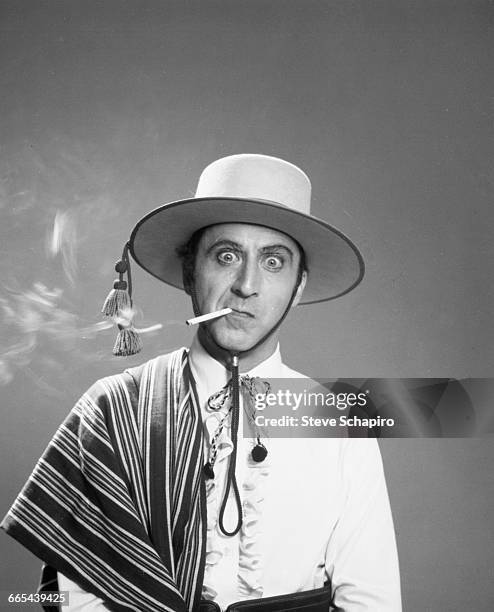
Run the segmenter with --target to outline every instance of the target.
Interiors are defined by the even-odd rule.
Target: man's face
[[[298,245],[288,236],[272,229],[254,225],[232,223],[216,225],[205,229],[198,244],[194,273],[194,286],[196,305],[202,314],[228,307],[232,308],[233,313],[209,323],[210,334],[220,346],[231,351],[246,351],[253,347],[280,319],[288,304],[297,280],[300,258]],[[297,304],[302,294],[306,276],[305,271],[293,305]]]

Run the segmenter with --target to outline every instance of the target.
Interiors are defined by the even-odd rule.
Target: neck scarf
[[[202,421],[197,399],[194,393],[186,350],[182,349],[115,376],[100,380],[84,394],[55,435],[24,488],[5,518],[2,527],[36,555],[90,592],[103,599],[109,609],[118,612],[142,610],[148,612],[191,612],[198,608],[204,571],[206,523]]]

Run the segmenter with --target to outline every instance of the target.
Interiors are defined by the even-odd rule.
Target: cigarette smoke
[[[102,272],[102,263],[95,267],[93,254],[95,244],[105,244],[115,221],[122,214],[118,181],[111,176],[108,164],[97,160],[97,154],[89,144],[68,142],[58,138],[40,150],[23,144],[9,159],[0,161],[0,282],[0,385],[8,385],[17,377],[28,378],[44,392],[54,394],[63,382],[69,366],[78,367],[83,362],[112,359],[111,348],[114,339],[109,329],[115,326],[112,320],[102,320],[99,311],[105,296],[100,295],[92,318],[84,317],[83,308],[90,304],[91,281],[108,273],[108,290],[112,283],[111,268]],[[98,352],[94,338],[108,331],[108,353]],[[151,334],[160,329],[162,325],[150,325],[138,331]],[[136,313],[130,312],[122,315],[130,320]],[[84,292],[85,306],[80,303]]]
[[[47,250],[48,256],[53,258],[60,254],[62,260],[62,264],[65,275],[71,284],[75,286],[75,282],[77,271],[77,262],[76,253],[77,241],[76,214],[72,211],[68,211],[56,210],[51,236],[47,241]]]
[[[93,338],[100,332],[113,326],[111,321],[103,321],[92,324],[84,325],[76,314],[62,306],[63,292],[60,288],[50,289],[40,282],[36,282],[29,290],[21,292],[7,291],[0,298],[0,309],[2,321],[10,341],[0,355],[0,384],[9,384],[17,372],[24,369],[32,363],[37,347],[49,345],[52,363],[57,354],[62,359],[61,353],[74,350],[79,340]]]

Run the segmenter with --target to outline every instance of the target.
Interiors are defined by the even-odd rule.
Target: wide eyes
[[[284,261],[282,257],[277,255],[270,255],[265,257],[264,262],[265,267],[270,270],[274,271],[278,271],[279,270],[283,267]]]
[[[284,264],[284,259],[281,255],[273,254],[265,254],[261,256],[260,263],[263,267],[269,271],[276,272],[282,269]],[[226,266],[233,265],[241,261],[241,254],[232,250],[220,250],[216,256],[219,263]]]
[[[234,263],[239,260],[239,257],[237,253],[233,251],[227,250],[223,251],[219,251],[217,255],[218,262],[224,265],[229,265]]]

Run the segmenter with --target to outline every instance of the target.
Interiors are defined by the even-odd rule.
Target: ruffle
[[[206,546],[205,569],[202,596],[206,599],[213,600],[217,597],[218,589],[216,586],[214,567],[223,558],[223,552],[218,532],[216,527],[217,523],[217,489],[214,480],[206,480],[206,487],[207,511],[207,529]]]
[[[262,530],[262,511],[269,471],[269,454],[265,461],[258,463],[252,460],[251,451],[254,445],[253,440],[249,447],[242,491],[243,522],[239,535],[238,588],[239,598],[253,598],[262,597],[263,591],[262,579],[263,565],[260,537]],[[215,567],[225,555],[227,547],[218,527],[218,516],[219,512],[218,487],[215,480],[206,480],[207,529],[205,571],[202,595],[205,599],[214,600],[217,596],[221,582]],[[218,441],[218,453],[216,465],[225,461],[233,449],[233,444],[225,428]],[[211,440],[222,415],[213,412],[205,421],[207,436]]]
[[[212,600],[216,599],[218,592],[218,575],[214,567],[220,562],[224,555],[225,549],[218,527],[218,516],[219,512],[218,503],[218,488],[216,485],[216,479],[208,479],[206,484],[207,524],[205,569],[202,595],[205,599]],[[231,453],[233,449],[233,444],[225,429],[223,430],[218,439],[218,453],[216,461],[216,465],[224,461]],[[205,421],[207,439],[208,445],[214,435],[223,414],[215,412],[209,415]]]
[[[239,554],[238,589],[241,598],[258,598],[263,596],[262,576],[263,572],[263,562],[261,546],[262,520],[262,512],[269,472],[269,455],[262,463],[255,462],[251,457],[251,451],[255,443],[252,441],[248,456],[248,464],[243,485],[243,521],[240,533]]]
[[[248,446],[242,491],[242,503],[243,519],[239,537],[237,586],[239,597],[245,599],[262,597],[263,593],[262,577],[263,571],[263,562],[261,546],[262,520],[262,512],[265,496],[267,480],[270,470],[270,459],[269,454],[263,462],[255,462],[250,455],[255,442],[251,441]],[[219,530],[218,521],[219,510],[218,487],[215,479],[206,480],[207,526],[205,570],[202,596],[211,600],[216,598],[221,584],[216,567],[225,556],[228,546]],[[229,427],[227,422],[217,441],[218,452],[215,465],[218,466],[226,460],[233,450],[233,444],[229,434]],[[224,413],[222,409],[212,411],[208,409],[209,414],[204,421],[207,447],[209,447]]]

